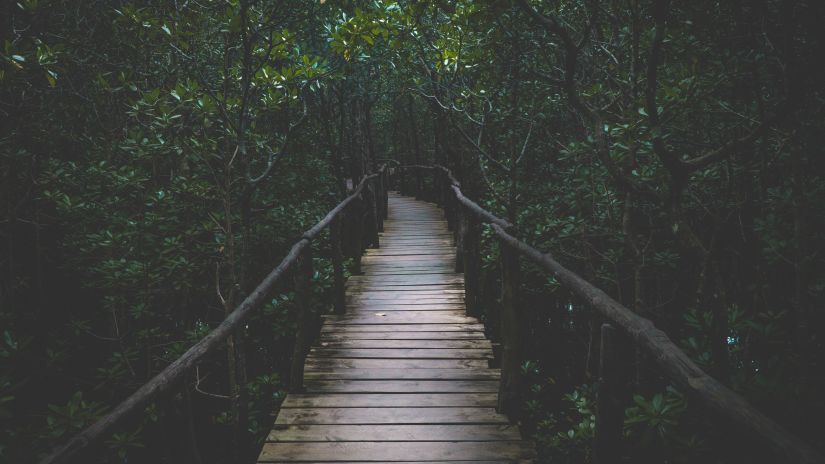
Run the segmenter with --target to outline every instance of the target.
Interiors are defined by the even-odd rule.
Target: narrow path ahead
[[[463,275],[455,273],[455,247],[440,210],[434,205],[391,193],[380,249],[369,250],[363,259],[364,275],[349,278],[347,292],[347,315],[326,317],[318,345],[312,349],[306,363],[306,393],[288,395],[259,458],[259,462],[471,462],[480,463],[531,462],[533,446],[521,440],[519,430],[494,410],[500,372],[487,366],[493,352],[478,320],[465,316]]]

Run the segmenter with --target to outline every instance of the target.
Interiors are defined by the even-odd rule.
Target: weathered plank
[[[498,391],[499,381],[495,380],[458,380],[452,379],[442,380],[320,380],[307,379],[304,383],[306,391],[310,393],[448,393],[492,393]]]
[[[472,324],[477,319],[462,315],[461,311],[408,311],[400,310],[394,311],[358,312],[341,316],[329,316],[324,319],[326,323],[332,325],[376,324]]]
[[[307,368],[326,368],[330,367],[365,368],[385,369],[390,368],[413,369],[449,369],[472,368],[485,368],[489,366],[489,359],[483,359],[409,359],[387,358],[382,359],[366,358],[337,358],[313,357],[311,356],[307,358],[306,364]]]
[[[406,332],[425,331],[427,332],[436,331],[466,332],[464,331],[484,332],[484,326],[478,323],[464,324],[452,324],[448,323],[444,324],[406,324],[400,327],[396,324],[383,324],[364,324],[334,325],[330,324],[322,327],[322,333],[327,333],[332,332],[336,333],[353,332],[381,332],[402,331]]]
[[[276,420],[276,424],[280,425],[303,424],[460,424],[464,423],[479,424],[508,424],[507,418],[496,412],[495,408],[460,407],[346,407],[344,408],[290,408],[281,410]]]
[[[429,297],[436,296],[464,296],[464,291],[459,289],[446,289],[424,290],[419,290],[415,288],[401,291],[386,291],[381,289],[364,291],[351,292],[349,296],[377,296],[400,297],[408,297],[421,295]]]
[[[390,311],[454,311],[458,314],[464,314],[464,303],[440,303],[442,304],[426,303],[419,304],[413,303],[402,303],[373,301],[361,303],[351,303],[346,306],[348,314]]]
[[[330,394],[289,394],[283,403],[281,411],[292,408],[317,408],[400,407],[422,408],[427,407],[463,407],[494,408],[496,404],[496,393],[441,393],[367,394]]]
[[[380,348],[384,349],[391,348],[415,348],[438,349],[492,349],[491,343],[487,339],[475,340],[410,340],[406,339],[398,340],[371,340],[348,339],[344,340],[322,340],[319,347],[332,349],[351,348]]]
[[[515,441],[500,441],[496,442],[335,442],[313,443],[265,443],[258,462],[330,461],[394,462],[414,457],[420,461],[433,461],[440,462],[458,460],[464,460],[531,459],[534,455],[533,451],[526,443]]]
[[[305,378],[309,380],[340,380],[344,379],[351,380],[479,380],[496,380],[500,378],[500,372],[496,369],[489,369],[485,368],[477,369],[459,368],[455,369],[435,368],[430,369],[422,368],[407,369],[391,368],[377,368],[367,369],[336,367],[319,367],[306,370]]]
[[[536,461],[532,459],[517,459],[495,460],[474,460],[470,461],[462,460],[443,460],[438,462],[447,462],[451,464],[532,464]],[[366,461],[312,461],[312,464],[341,464],[362,463]],[[419,464],[423,461],[391,461],[395,464]],[[267,464],[278,464],[295,462],[297,461],[267,461]]]
[[[276,426],[267,438],[267,442],[302,442],[325,441],[480,441],[520,440],[520,435],[517,427],[512,425],[460,424],[435,425],[431,424],[421,425],[408,424],[400,425],[344,425],[340,424],[330,425],[319,425],[310,426],[300,425]]]
[[[395,358],[402,359],[406,358],[419,359],[487,359],[492,358],[492,353],[490,349],[409,349],[411,348],[397,349],[359,348],[321,348],[311,348],[310,355],[316,357],[347,358]]]
[[[385,332],[357,332],[353,331],[344,333],[342,332],[324,332],[321,338],[322,341],[347,340],[453,340],[476,339],[485,339],[484,332],[466,331],[431,331],[427,332],[421,331],[398,331],[394,330]]]

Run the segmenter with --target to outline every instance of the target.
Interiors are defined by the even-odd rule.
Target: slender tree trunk
[[[807,221],[805,203],[805,186],[804,171],[800,153],[798,149],[792,149],[791,152],[793,228],[793,292],[792,303],[795,334],[794,339],[800,353],[805,352],[805,344],[809,337],[808,329],[809,323],[807,292],[809,278],[808,263],[810,259],[807,244]]]
[[[407,95],[407,109],[411,132],[413,143],[413,148],[414,164],[418,165],[423,164],[422,157],[421,148],[414,110],[413,99],[411,95]],[[414,187],[414,193],[417,198],[420,198],[423,192],[423,182],[420,170],[415,170]]]

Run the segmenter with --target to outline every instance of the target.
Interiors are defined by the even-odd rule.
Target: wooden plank
[[[375,292],[362,292],[360,293],[352,294],[346,299],[349,301],[367,304],[373,303],[376,304],[388,303],[405,304],[438,304],[443,303],[460,305],[464,303],[464,296],[457,293],[450,295],[423,295],[414,293],[404,294],[407,292],[398,292],[394,295],[380,294],[374,294]]]
[[[464,282],[462,275],[445,276],[441,275],[389,276],[383,276],[379,278],[375,278],[371,276],[365,275],[363,276],[353,276],[348,279],[348,284],[355,284],[365,282],[375,283],[398,282],[396,285],[401,285],[405,286],[414,285],[434,285],[450,283],[456,283],[460,284]]]
[[[280,425],[307,424],[460,424],[464,423],[481,424],[509,424],[508,420],[505,415],[498,414],[494,408],[440,407],[349,407],[345,408],[286,408],[281,410],[275,423]]]
[[[387,311],[436,311],[449,312],[461,315],[467,314],[464,304],[448,303],[437,304],[429,303],[416,304],[412,303],[376,302],[372,302],[369,304],[360,305],[351,303],[347,305],[345,314],[368,313],[373,313]]]
[[[516,460],[474,460],[472,461],[458,460],[439,461],[442,462],[447,462],[451,464],[512,464],[516,463],[521,464],[532,464],[536,461],[532,459],[520,459]],[[313,461],[312,464],[353,464],[362,463],[366,461]],[[393,464],[419,464],[423,461],[392,461]],[[267,464],[285,464],[305,461],[267,461]]]
[[[367,253],[373,253],[401,251],[409,251],[414,253],[412,254],[442,254],[447,255],[455,252],[455,246],[450,243],[431,243],[409,242],[403,243],[383,242],[379,248],[368,249]]]
[[[500,378],[500,373],[498,369],[469,369],[465,368],[459,369],[400,369],[396,368],[374,369],[339,368],[318,368],[308,368],[305,373],[305,379],[322,380],[429,380],[496,380]]]
[[[493,393],[498,392],[499,380],[367,380],[346,380],[306,380],[304,383],[307,393]]]
[[[518,427],[511,425],[472,424],[424,425],[343,425],[296,425],[282,426],[276,425],[274,430],[267,437],[267,442],[369,441],[511,441],[520,439]]]
[[[406,358],[429,359],[487,359],[492,358],[492,351],[489,349],[403,349],[343,348],[339,349],[323,348],[325,349],[312,348],[309,356],[318,357],[357,358],[394,358],[401,359]]]
[[[453,298],[428,298],[414,299],[394,300],[372,299],[367,298],[365,299],[347,299],[348,308],[356,308],[368,313],[373,310],[378,311],[382,308],[394,308],[398,310],[433,310],[456,311],[463,312],[465,308],[463,299]]]
[[[417,257],[424,257],[432,259],[439,258],[446,260],[454,258],[455,251],[451,249],[439,250],[427,250],[423,248],[411,249],[385,249],[373,249],[369,250],[364,254],[363,258],[380,258],[384,257],[394,259],[398,258]]]
[[[493,349],[490,341],[485,339],[477,340],[411,340],[407,339],[397,340],[377,340],[369,339],[365,340],[353,339],[346,339],[344,340],[322,340],[318,347],[323,348],[337,349],[348,348],[379,348],[383,349],[392,348],[398,349],[411,348],[444,349]]]
[[[417,255],[395,256],[391,258],[386,256],[375,256],[365,255],[362,259],[366,262],[385,262],[391,260],[396,263],[413,263],[417,264],[426,263],[441,263],[455,259],[455,254],[449,253],[444,253],[440,255]]]
[[[389,270],[383,269],[368,269],[367,272],[374,276],[391,275],[407,275],[430,274],[453,274],[453,266],[445,266],[444,269],[440,270],[432,268],[418,269]]]
[[[426,332],[422,331],[417,332],[413,331],[405,332],[392,330],[385,332],[324,332],[321,336],[321,341],[354,340],[454,340],[475,339],[486,340],[484,332],[458,331],[446,331],[442,332],[434,331],[430,331]]]
[[[363,358],[335,358],[315,357],[309,356],[306,361],[306,365],[307,369],[325,368],[348,368],[415,369],[419,368],[430,369],[436,369],[485,368],[489,366],[489,359],[423,359]]]
[[[328,316],[324,318],[326,324],[335,325],[370,324],[468,324],[475,322],[474,318],[461,315],[459,312],[447,311],[387,311],[385,312],[368,312],[349,314],[342,316]]]
[[[353,300],[357,300],[361,301],[366,300],[401,301],[418,301],[423,299],[448,300],[453,300],[460,302],[464,302],[464,295],[462,291],[454,289],[436,290],[421,290],[409,289],[411,290],[391,292],[379,290],[356,291],[350,293],[349,298]]]
[[[353,286],[347,289],[349,292],[358,291],[397,291],[430,290],[463,290],[464,288],[463,284],[454,284],[422,285],[410,286],[391,284],[378,284],[368,283],[357,286]]]
[[[508,460],[531,459],[534,455],[533,448],[523,442],[511,441],[489,442],[459,442],[340,442],[306,443],[266,443],[261,452],[258,462],[288,462],[294,460],[317,462],[318,461],[332,461],[396,462],[414,457],[421,461],[436,461],[441,462],[459,460],[491,460],[504,459]]]
[[[372,332],[390,332],[394,331],[405,332],[430,332],[434,331],[445,332],[464,332],[468,331],[479,332],[484,332],[484,326],[478,323],[460,324],[446,324],[404,324],[402,328],[395,324],[351,324],[347,325],[333,324],[324,324],[321,329],[322,333]]]
[[[407,407],[413,408],[436,407],[471,407],[494,408],[497,401],[497,395],[493,393],[414,393],[392,394],[381,393],[361,394],[338,394],[334,393],[322,394],[289,394],[281,406],[281,411],[292,408],[322,408]]]
[[[454,241],[450,238],[446,238],[440,239],[427,237],[425,238],[406,238],[398,237],[393,235],[383,234],[381,242],[381,248],[387,248],[408,246],[427,247],[432,246],[436,247],[453,248],[455,247]]]
[[[408,290],[396,291],[388,291],[381,289],[375,289],[359,291],[351,291],[349,295],[349,299],[361,302],[369,302],[370,300],[391,301],[416,301],[420,299],[438,299],[457,300],[453,303],[464,303],[464,291],[460,289],[453,289],[415,290],[414,287]]]

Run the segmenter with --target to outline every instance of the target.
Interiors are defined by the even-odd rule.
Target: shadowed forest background
[[[443,164],[455,173],[468,197],[516,225],[519,238],[554,257],[666,332],[694,361],[778,422],[822,451],[825,272],[825,110],[825,3],[820,1],[754,0],[670,2],[659,0],[467,1],[121,1],[21,0],[0,6],[0,209],[0,462],[28,462],[69,438],[151,378],[226,317],[306,230],[347,194],[347,179],[358,179],[389,158],[408,165]],[[286,283],[222,351],[201,362],[183,387],[130,421],[95,450],[95,463],[253,462],[286,389],[296,323],[294,290]],[[527,264],[523,270],[521,307],[530,321],[518,418],[545,463],[590,463],[600,319],[546,274]],[[626,462],[729,463],[766,461],[763,450],[673,387],[645,355],[628,355],[629,391],[624,429]],[[496,307],[501,293],[498,244],[486,229],[482,241],[483,320],[493,341],[499,336]],[[313,302],[320,313],[332,307],[329,247],[316,246]],[[410,187],[426,197],[432,180],[423,176]]]

